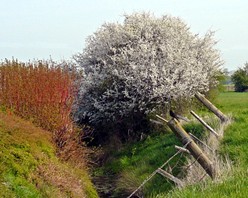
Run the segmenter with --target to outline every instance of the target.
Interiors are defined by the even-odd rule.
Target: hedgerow
[[[71,107],[75,96],[74,73],[68,71],[68,65],[59,65],[51,61],[37,61],[26,63],[22,63],[15,60],[10,61],[6,60],[0,64],[0,103],[8,108],[13,110],[14,112],[22,117],[33,120],[38,125],[45,129],[54,131],[66,126],[70,121]]]
[[[74,158],[74,162],[79,161],[80,164],[86,160],[82,157],[86,154],[86,149],[83,144],[79,139],[78,131],[71,118],[72,108],[77,91],[77,87],[75,80],[77,75],[73,65],[65,62],[56,63],[51,60],[49,61],[36,61],[24,63],[14,60],[6,60],[0,64],[0,105],[5,108],[10,112],[13,112],[23,118],[30,120],[37,125],[52,132],[59,154],[66,159]]]
[[[148,13],[134,13],[136,14],[126,15],[123,23],[107,23],[103,25],[92,35],[87,39],[86,46],[83,52],[76,55],[75,59],[81,68],[83,73],[80,89],[76,117],[79,122],[87,122],[96,127],[105,126],[117,128],[123,125],[129,125],[121,129],[122,133],[127,133],[132,134],[136,124],[149,113],[173,100],[188,99],[192,97],[198,91],[203,92],[207,92],[211,86],[217,84],[215,77],[222,63],[219,53],[214,47],[216,43],[213,38],[213,32],[208,32],[205,36],[201,37],[190,32],[189,27],[179,18],[168,16],[163,16],[158,18]]]

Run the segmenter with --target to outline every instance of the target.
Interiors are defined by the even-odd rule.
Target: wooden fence
[[[192,134],[185,131],[179,121],[177,116],[173,116],[169,121],[158,115],[157,116],[160,120],[167,124],[174,133],[176,135],[183,145],[183,147],[175,146],[177,152],[162,165],[158,168],[134,191],[127,197],[130,198],[138,192],[154,175],[159,174],[172,181],[180,188],[184,187],[183,186],[183,182],[178,178],[163,169],[174,157],[180,153],[185,153],[189,154],[193,156],[196,161],[192,163],[198,162],[208,175],[214,180],[216,176],[216,172],[215,167],[213,163],[209,158],[197,144],[197,143],[204,144],[204,146],[208,147],[207,145]],[[224,114],[200,93],[195,93],[195,97],[202,103],[219,118],[221,122],[226,122],[228,119],[226,115]],[[214,134],[216,138],[219,138],[219,134],[211,127],[201,118],[195,112],[191,111],[191,114],[208,130],[213,134]],[[152,121],[158,124],[161,124],[161,121]],[[210,150],[212,149],[209,147]]]

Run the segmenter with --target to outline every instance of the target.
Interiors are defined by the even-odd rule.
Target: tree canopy
[[[235,90],[238,92],[243,92],[248,90],[248,63],[245,63],[244,67],[242,68],[240,68],[236,71],[235,72],[232,76],[231,78],[235,85]]]
[[[122,118],[132,115],[137,112],[144,115],[152,111],[157,107],[165,104],[170,100],[176,100],[179,98],[191,98],[197,91],[206,92],[216,81],[214,77],[222,64],[219,53],[214,47],[216,43],[213,39],[213,32],[208,32],[205,36],[201,37],[190,32],[190,28],[180,19],[175,17],[169,16],[156,17],[148,13],[135,13],[130,15],[125,15],[124,23],[107,23],[103,25],[92,35],[87,39],[86,46],[82,53],[77,54],[75,58],[83,72],[76,115],[78,120],[83,119],[87,117],[90,123],[96,124],[103,121],[117,121]]]

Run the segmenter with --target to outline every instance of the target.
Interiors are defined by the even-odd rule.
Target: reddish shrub
[[[37,125],[49,131],[53,132],[56,144],[61,148],[68,144],[69,139],[75,139],[75,134],[70,116],[74,98],[76,91],[75,79],[76,75],[75,69],[71,68],[65,63],[57,64],[51,61],[35,61],[27,63],[22,63],[16,60],[5,60],[5,62],[0,63],[0,104],[11,110],[16,114],[35,123]]]
[[[34,123],[48,130],[53,131],[60,129],[70,123],[70,117],[71,109],[76,89],[74,83],[75,73],[72,69],[70,72],[67,64],[62,66],[50,61],[41,61],[25,63],[21,63],[16,60],[9,61],[7,60],[3,63],[1,63],[0,72],[0,104],[5,106],[14,110],[15,113],[25,118],[32,119]]]

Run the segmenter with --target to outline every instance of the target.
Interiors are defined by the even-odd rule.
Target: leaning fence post
[[[181,152],[183,152],[189,154],[190,154],[189,150],[183,147],[182,147],[175,145],[175,149],[176,149]]]
[[[176,119],[172,118],[167,124],[176,135],[181,141],[184,144],[182,145],[187,145],[186,147],[190,152],[192,155],[199,163],[204,169],[211,178],[214,179],[215,177],[215,170],[213,164],[209,159],[198,146],[192,139],[189,135],[182,127],[178,121]]]
[[[204,127],[205,127],[218,138],[219,136],[219,134],[211,127],[201,118],[193,111],[190,111],[190,112],[198,121],[202,123]]]
[[[224,122],[228,120],[226,116],[217,108],[208,100],[201,94],[198,91],[195,95],[196,98],[201,102],[211,111],[218,117],[219,117],[222,122]]]
[[[157,170],[157,174],[158,173],[164,177],[168,178],[169,179],[179,186],[181,189],[183,186],[183,182],[179,179],[171,174],[160,168],[158,168]]]

